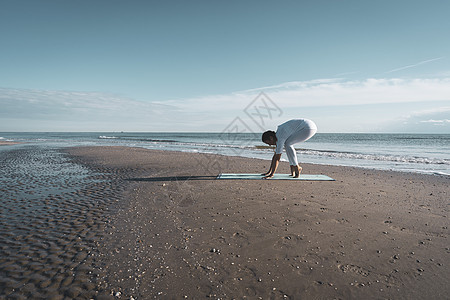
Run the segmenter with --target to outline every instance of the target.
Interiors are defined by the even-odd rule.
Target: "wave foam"
[[[450,160],[444,159],[434,159],[422,157],[401,156],[387,155],[364,154],[347,152],[320,151],[314,150],[301,150],[300,153],[309,155],[324,156],[338,159],[342,158],[363,160],[378,161],[394,162],[399,163],[410,163],[429,164],[446,165],[450,165]]]

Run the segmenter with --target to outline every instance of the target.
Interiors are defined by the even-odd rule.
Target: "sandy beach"
[[[448,266],[450,251],[448,240],[449,177],[382,171],[345,167],[302,164],[304,174],[325,174],[337,180],[333,181],[214,180],[217,173],[260,173],[269,168],[269,161],[234,157],[116,147],[82,147],[68,150],[77,162],[99,171],[114,174],[124,191],[106,223],[104,234],[98,242],[99,256],[92,262],[98,277],[98,288],[103,297],[146,299],[195,299],[207,297],[221,299],[448,299],[450,272]],[[282,163],[278,172],[288,172],[288,164]]]

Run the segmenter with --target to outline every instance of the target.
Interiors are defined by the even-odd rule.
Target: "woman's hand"
[[[276,170],[278,166],[281,156],[281,154],[276,154],[276,152],[272,158],[272,160],[271,165],[269,171],[260,175],[264,176],[263,179],[268,179],[272,178],[275,173]]]

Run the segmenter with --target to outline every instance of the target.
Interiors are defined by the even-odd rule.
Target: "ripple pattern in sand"
[[[102,234],[106,219],[105,212],[111,203],[117,200],[112,192],[113,182],[109,180],[107,174],[94,173],[86,168],[73,162],[63,153],[55,149],[33,146],[25,146],[8,151],[2,150],[0,156],[0,299],[5,296],[9,298],[57,299],[70,298],[92,298],[97,295],[95,275],[92,264],[96,256],[96,244]]]

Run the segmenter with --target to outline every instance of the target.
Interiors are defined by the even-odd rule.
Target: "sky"
[[[145,132],[168,131],[223,132],[237,117],[253,131],[261,131],[263,127],[274,130],[281,123],[292,118],[309,118],[316,122],[320,132],[450,133],[450,17],[450,0],[390,0],[366,1],[362,0],[272,1],[208,1],[26,0],[0,0],[0,132],[13,131],[134,131]],[[266,111],[264,124],[256,122],[248,108],[262,109],[261,94],[277,107],[277,114]]]

